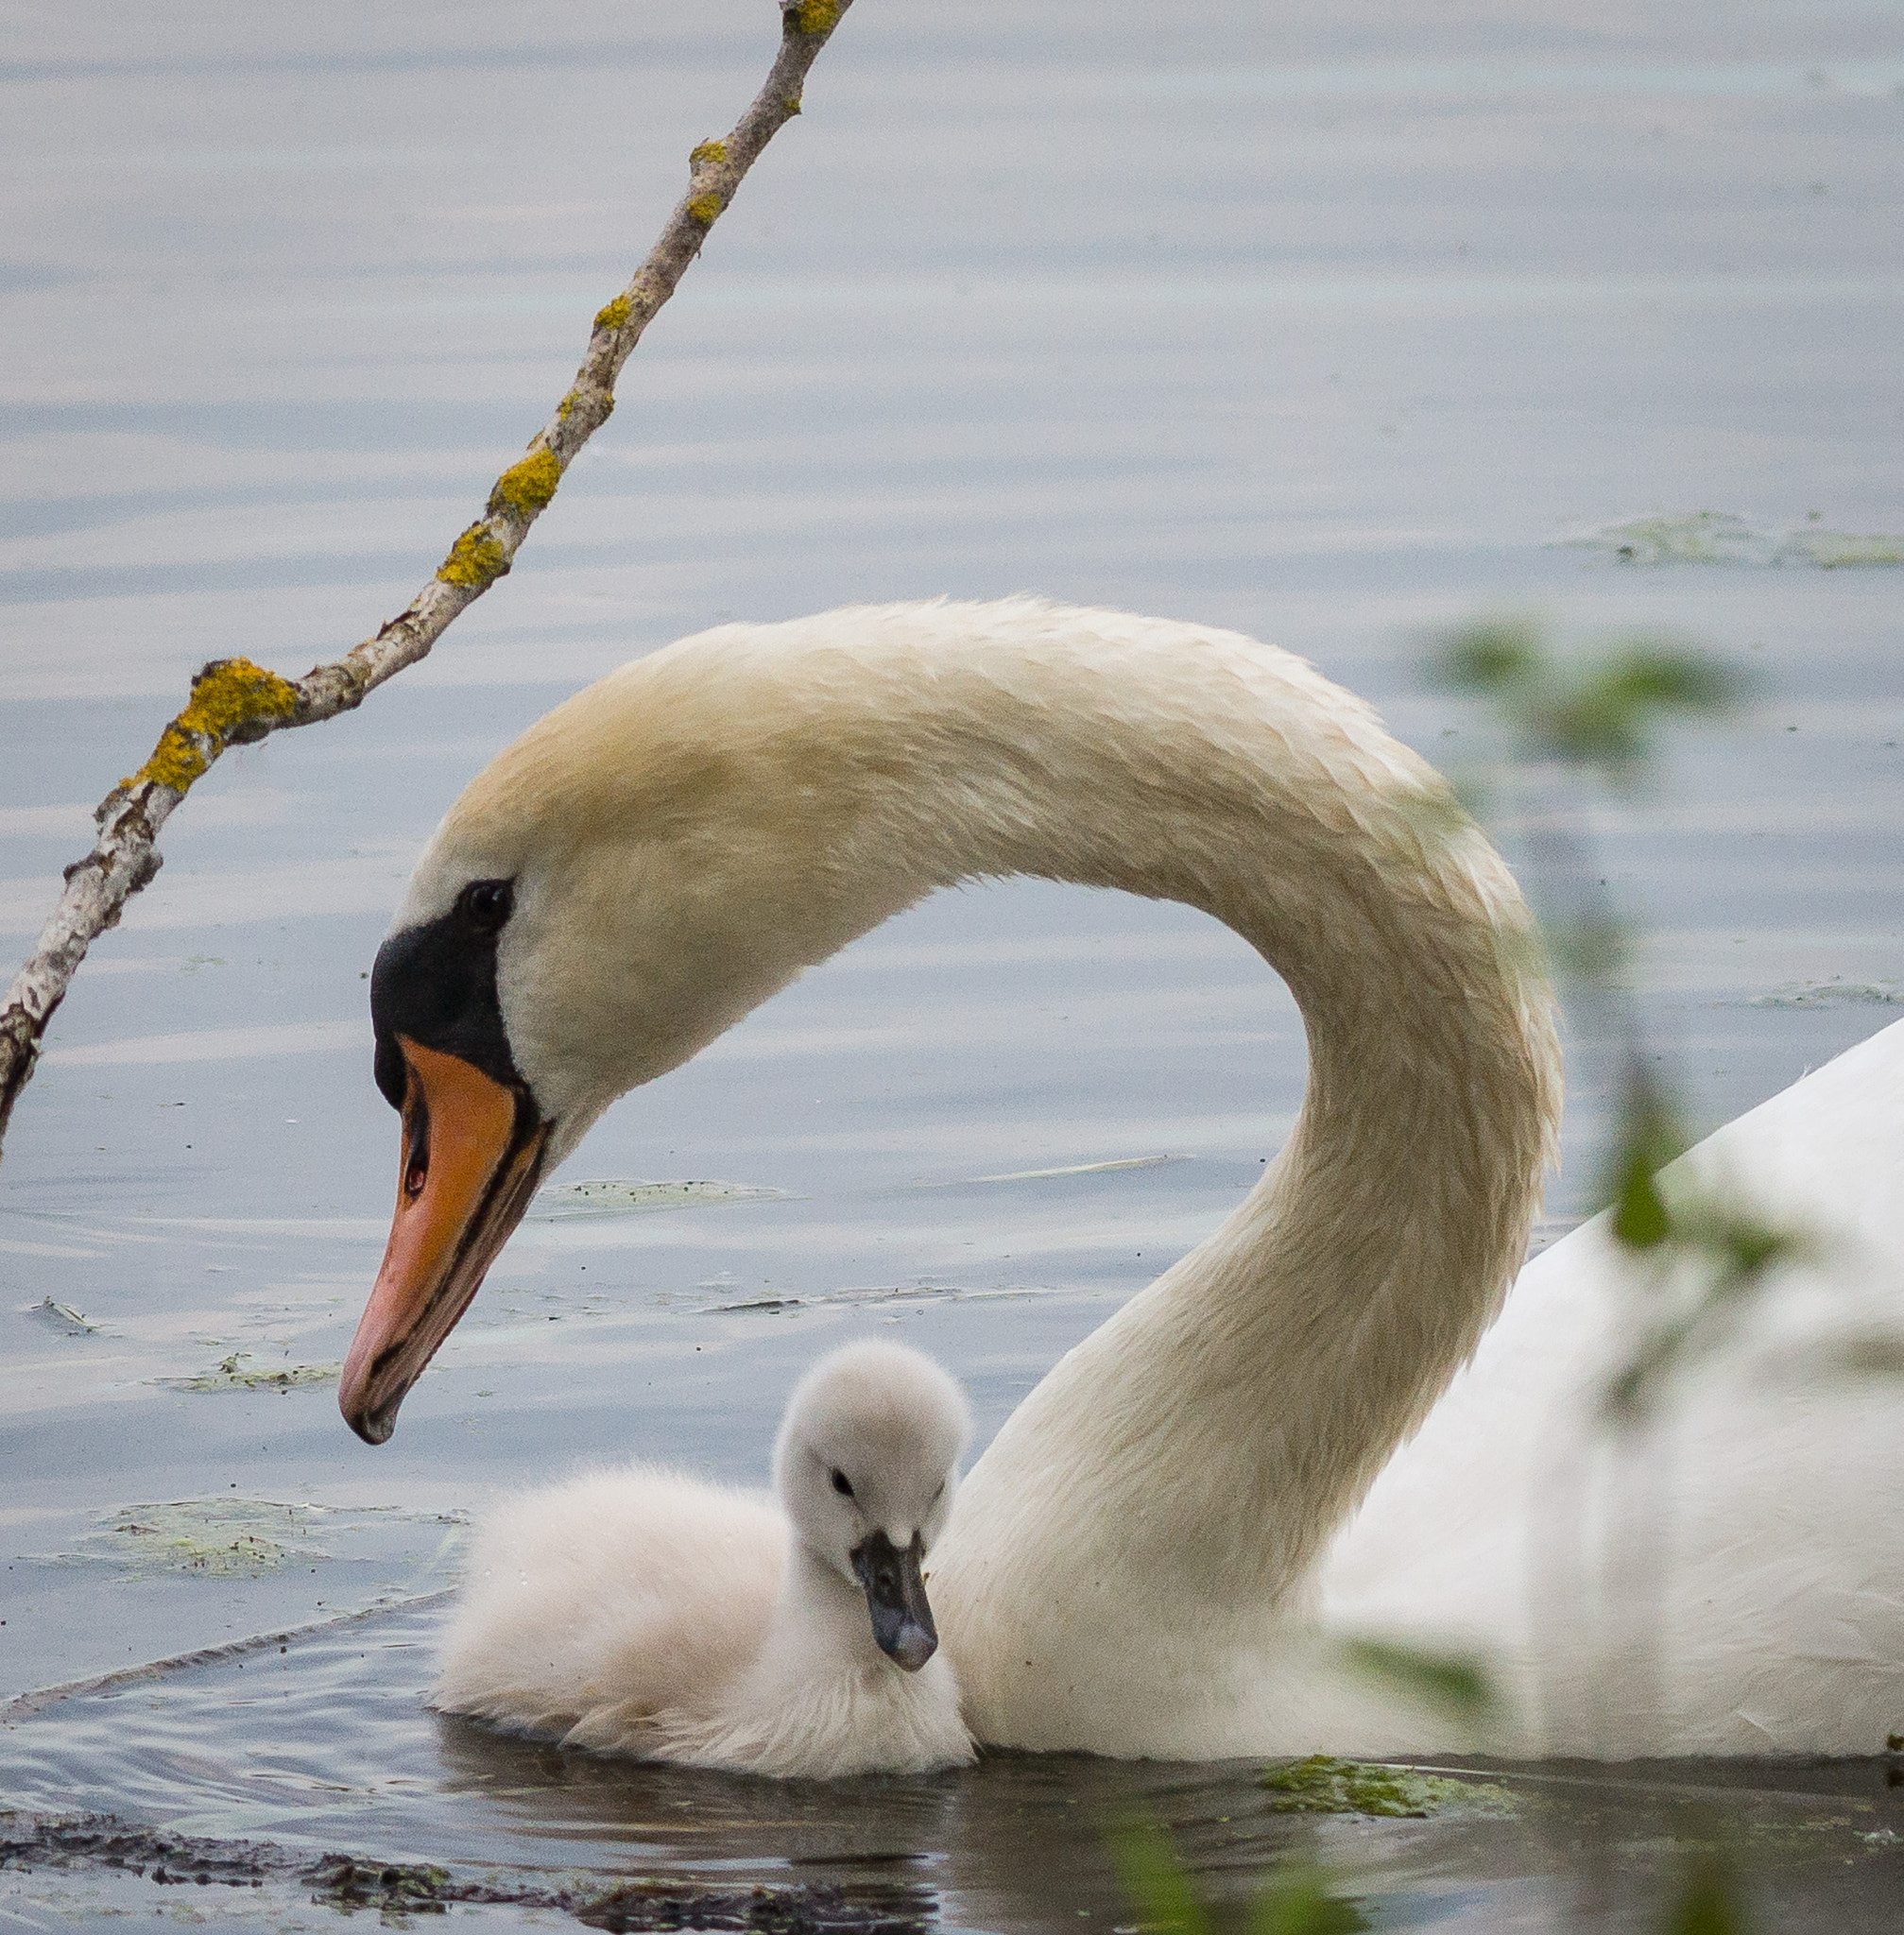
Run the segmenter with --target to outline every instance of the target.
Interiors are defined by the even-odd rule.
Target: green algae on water
[[[1356,1762],[1323,1754],[1270,1767],[1261,1776],[1271,1812],[1421,1819],[1456,1810],[1486,1818],[1509,1818],[1518,1810],[1514,1795],[1497,1785],[1426,1773],[1408,1767]]]
[[[1661,513],[1603,526],[1564,541],[1568,546],[1610,554],[1623,563],[1647,566],[1684,564],[1766,566],[1809,566],[1830,569],[1904,565],[1904,536],[1882,534],[1861,535],[1827,530],[1811,522],[1782,529],[1763,529],[1732,513],[1702,511],[1693,513]]]
[[[298,1387],[334,1383],[342,1372],[340,1363],[283,1364],[273,1368],[251,1363],[249,1353],[240,1351],[222,1359],[214,1370],[192,1377],[156,1380],[170,1389],[196,1392],[218,1392],[238,1390],[287,1392]]]
[[[1904,536],[1846,534],[1821,530],[1797,533],[1789,544],[1807,560],[1824,569],[1872,566],[1896,566],[1904,563]]]
[[[65,1552],[22,1555],[33,1564],[59,1567],[102,1567],[127,1583],[166,1576],[231,1580],[261,1578],[293,1566],[307,1568],[331,1560],[374,1559],[413,1577],[437,1572],[453,1555],[462,1537],[465,1514],[404,1510],[395,1506],[331,1507],[244,1497],[232,1494],[129,1504],[98,1515],[94,1529]],[[441,1527],[432,1550],[417,1550],[409,1526]]]
[[[1858,1006],[1904,1006],[1904,987],[1895,983],[1846,983],[1835,978],[1831,982],[1793,984],[1745,1001],[1742,1004],[1750,1007],[1808,1010]]]
[[[310,1537],[313,1508],[233,1498],[230,1499],[188,1499],[128,1507],[110,1515],[103,1532],[87,1544],[103,1555],[110,1554],[135,1575],[182,1573],[220,1579],[257,1578],[282,1569],[294,1556],[303,1560],[331,1556]]]

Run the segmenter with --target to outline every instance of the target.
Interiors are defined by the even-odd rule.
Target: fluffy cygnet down
[[[921,1567],[951,1509],[970,1420],[958,1385],[927,1357],[901,1345],[866,1342],[840,1348],[813,1366],[792,1394],[774,1451],[772,1499],[648,1465],[595,1473],[508,1498],[480,1525],[470,1583],[445,1648],[434,1706],[600,1751],[784,1776],[830,1777],[874,1771],[930,1772],[973,1758],[951,1665],[940,1655]]]

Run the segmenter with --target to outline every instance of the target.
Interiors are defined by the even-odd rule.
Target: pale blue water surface
[[[1319,1851],[1382,1926],[1624,1924],[1661,1884],[1685,1807],[1708,1806],[1753,1842],[1771,1926],[1895,1926],[1902,1822],[1878,1766],[1530,1773],[1518,1823],[1299,1823],[1265,1816],[1250,1772],[1001,1758],[946,1780],[792,1791],[502,1744],[420,1711],[437,1604],[399,1606],[455,1579],[463,1514],[509,1482],[632,1452],[757,1479],[786,1388],[815,1351],[852,1333],[899,1331],[968,1382],[985,1437],[1060,1352],[1214,1224],[1280,1142],[1299,1098],[1304,1044],[1289,998],[1241,941],[1188,911],[1022,883],[941,897],[853,948],[600,1124],[560,1178],[733,1183],[678,1206],[531,1220],[378,1451],[347,1434],[324,1372],[341,1358],[384,1241],[396,1124],[369,1081],[364,975],[420,841],[483,759],[578,684],[688,629],[858,600],[1025,591],[1232,625],[1308,655],[1441,765],[1475,767],[1492,749],[1479,720],[1417,676],[1434,628],[1481,611],[1535,610],[1570,641],[1627,625],[1690,632],[1756,676],[1739,718],[1674,740],[1657,790],[1596,823],[1601,869],[1645,930],[1638,999],[1705,1124],[1729,1118],[1904,1011],[1904,574],[1801,564],[1634,563],[1570,541],[1638,518],[1725,512],[1765,536],[1904,533],[1904,11],[1880,0],[1579,9],[1549,4],[858,4],[780,135],[626,368],[619,404],[504,583],[361,713],[226,758],[165,830],[166,868],[81,970],[10,1130],[0,1177],[0,1694],[50,1686],[382,1604],[372,1620],[48,1706],[0,1733],[0,1797],[23,1807],[452,1863],[849,1880],[878,1856],[947,1926],[1018,1930],[1124,1914],[1098,1833],[1140,1803],[1174,1821],[1213,1891],[1238,1902],[1273,1858]],[[295,675],[399,610],[569,381],[592,311],[620,286],[684,181],[687,148],[729,125],[763,75],[775,26],[767,2],[251,8],[210,0],[189,10],[83,4],[1,13],[0,930],[24,955],[107,787],[140,762],[200,660],[241,652]],[[149,1883],[7,1871],[0,1914],[49,1926],[150,1909]],[[1554,1216],[1580,1213],[1603,1113],[1597,1065],[1578,1054]],[[300,1926],[334,1913],[266,1888],[244,1910]]]

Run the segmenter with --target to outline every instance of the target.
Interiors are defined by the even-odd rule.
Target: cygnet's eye
[[[843,1472],[835,1467],[831,1470],[831,1480],[833,1489],[842,1496],[850,1498],[855,1496],[852,1484]]]
[[[506,923],[513,910],[513,883],[508,880],[474,881],[464,888],[458,898],[457,908],[464,920],[479,932],[495,933]]]

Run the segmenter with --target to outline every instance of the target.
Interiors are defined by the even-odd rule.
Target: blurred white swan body
[[[860,1344],[823,1359],[795,1391],[775,1455],[775,1500],[648,1466],[600,1472],[514,1497],[482,1523],[463,1601],[447,1640],[432,1705],[598,1751],[784,1776],[832,1777],[875,1771],[918,1772],[962,1764],[973,1757],[952,1670],[942,1653],[908,1670],[877,1645],[853,1552],[873,1528],[898,1551],[929,1548],[950,1508],[969,1421],[956,1386],[928,1360],[893,1344]]]
[[[1317,1644],[1331,1623],[1502,1648],[1516,1702],[1503,1744],[1560,1754],[1632,1751],[1592,1703],[1535,1696],[1574,1670],[1578,1633],[1527,1600],[1529,1542],[1554,1515],[1548,1481],[1597,1454],[1589,1393],[1625,1327],[1605,1246],[1581,1232],[1541,1259],[1484,1346],[1520,1262],[1559,1114],[1559,1054],[1523,903],[1503,865],[1423,762],[1387,736],[1370,710],[1288,654],[1222,630],[1019,600],[849,609],[780,625],[727,625],[635,662],[552,712],[472,783],[420,861],[391,942],[446,921],[472,882],[509,881],[515,908],[495,942],[495,985],[509,1051],[561,1157],[616,1095],[678,1065],[804,968],[935,888],[974,877],[1027,873],[1187,901],[1236,929],[1285,977],[1304,1015],[1312,1059],[1301,1116],[1280,1156],[1221,1228],[1069,1354],[1025,1399],[969,1476],[933,1567],[933,1590],[974,1734],[999,1744],[1167,1756],[1451,1747],[1460,1733],[1346,1682]],[[1691,1511],[1712,1511],[1683,1576],[1707,1608],[1671,1633],[1645,1712],[1654,1751],[1875,1751],[1896,1723],[1904,1515],[1895,1399],[1843,1392],[1717,1408],[1680,1487]],[[1737,1127],[1777,1147],[1785,1120],[1861,1147],[1864,1207],[1895,1246],[1904,1220],[1896,1163],[1861,1145],[1899,1130],[1896,1041],[1832,1087],[1829,1070]]]
[[[1904,1333],[1904,1020],[1865,1040],[1715,1133],[1667,1172],[1668,1184],[1699,1184],[1810,1240],[1815,1253],[1770,1284],[1729,1345],[1684,1370],[1657,1422],[1626,1445],[1602,1422],[1602,1394],[1651,1315],[1653,1297],[1598,1218],[1529,1263],[1498,1321],[1416,1436],[1384,1470],[1322,1573],[1328,1618],[1342,1628],[1483,1652],[1495,1662],[1509,1699],[1499,1743],[1512,1751],[1620,1757],[1637,1755],[1877,1755],[1904,1725],[1904,1389],[1896,1375],[1860,1372],[1860,1358],[1895,1361]],[[1451,1729],[1427,1716],[1364,1711],[1337,1737],[1408,1754],[1448,1747]]]

